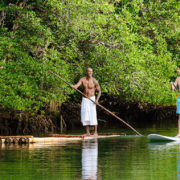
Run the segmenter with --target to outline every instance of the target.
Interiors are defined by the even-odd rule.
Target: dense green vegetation
[[[18,1],[19,0],[4,1],[0,0],[0,5],[0,77],[0,102],[1,106],[21,110],[31,110],[35,111],[42,110],[47,108],[51,99],[60,102],[67,101],[69,96],[75,93],[62,82],[54,77],[48,70],[50,69],[58,73],[68,81],[74,84],[82,76],[84,76],[84,72],[87,67],[92,67],[94,70],[94,75],[100,83],[102,88],[102,92],[112,95],[118,95],[123,96],[126,101],[135,101],[139,103],[151,103],[155,105],[162,104],[167,105],[175,103],[176,94],[170,91],[169,81],[176,76],[176,66],[179,62],[179,48],[178,43],[179,39],[179,19],[178,12],[179,6],[178,1],[174,0],[167,1],[163,0],[154,1],[140,0],[71,0],[38,0]]]

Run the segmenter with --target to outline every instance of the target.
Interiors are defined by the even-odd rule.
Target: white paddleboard
[[[175,137],[165,136],[157,134],[150,134],[146,137],[151,141],[179,141],[180,143],[180,137]]]

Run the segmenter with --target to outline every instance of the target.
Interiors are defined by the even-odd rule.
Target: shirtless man
[[[178,114],[178,132],[177,137],[180,137],[180,76],[178,77],[177,77],[175,82],[171,82],[171,90],[173,90],[177,89],[179,93],[179,95],[177,101],[177,109],[176,113]],[[178,65],[178,67],[177,72],[179,76],[180,74],[180,65]]]
[[[98,126],[97,120],[96,105],[98,102],[101,95],[101,90],[98,81],[94,78],[92,76],[93,72],[92,68],[87,68],[86,73],[86,77],[81,78],[77,84],[75,85],[71,85],[72,88],[77,89],[78,87],[82,85],[84,90],[84,94],[88,97],[95,101],[95,104],[87,98],[83,97],[82,99],[81,108],[81,121],[86,130],[86,136],[90,136],[89,127],[90,126],[94,126],[94,131],[93,135],[96,136],[98,135],[97,130],[97,124]],[[97,90],[98,94],[97,93],[97,98],[95,98],[95,90]]]

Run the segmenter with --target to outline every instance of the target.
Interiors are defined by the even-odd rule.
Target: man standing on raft
[[[98,81],[94,78],[92,76],[93,72],[92,68],[87,68],[86,73],[86,77],[81,78],[77,84],[75,85],[71,85],[72,88],[76,89],[82,85],[84,90],[84,94],[95,102],[96,104],[95,104],[87,98],[86,97],[82,97],[81,110],[81,121],[86,130],[86,136],[90,136],[89,127],[90,126],[94,126],[94,131],[93,135],[96,136],[98,136],[97,129],[98,124],[97,122],[97,118],[96,105],[98,102],[101,95],[101,90]],[[95,90],[97,90],[98,94],[97,93],[97,98],[95,98]]]
[[[177,77],[175,82],[171,82],[171,90],[173,90],[177,89],[179,93],[179,95],[177,101],[177,109],[176,113],[178,114],[178,132],[177,137],[180,137],[180,76],[178,77]],[[177,74],[180,75],[180,65],[178,65]]]

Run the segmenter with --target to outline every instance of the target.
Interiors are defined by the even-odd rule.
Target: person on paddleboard
[[[175,82],[171,82],[170,85],[171,83],[171,90],[173,90],[177,89],[179,93],[179,95],[177,101],[177,108],[176,112],[178,115],[178,132],[177,137],[180,137],[180,76],[176,78]],[[180,75],[180,65],[178,65],[177,74]]]
[[[81,78],[76,85],[71,85],[72,88],[76,89],[82,85],[84,90],[84,94],[89,98],[84,97],[82,97],[81,110],[81,121],[86,130],[86,136],[90,136],[89,126],[94,126],[94,131],[93,135],[96,136],[98,136],[97,129],[98,124],[97,119],[96,104],[98,104],[99,99],[101,95],[101,91],[100,86],[98,82],[95,78],[92,77],[93,73],[93,72],[92,68],[87,68],[86,71],[86,77]],[[99,92],[98,93],[96,99],[95,96],[95,91]],[[92,100],[96,102],[94,103],[87,98],[93,99]]]

